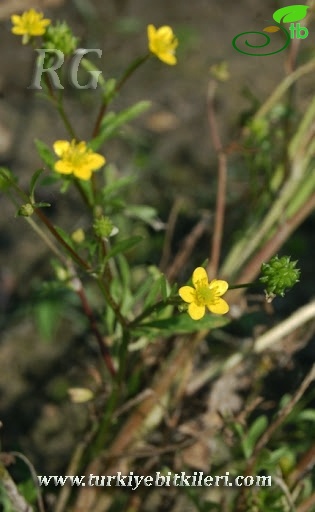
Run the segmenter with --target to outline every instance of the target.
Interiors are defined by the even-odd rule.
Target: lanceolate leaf
[[[31,179],[30,186],[30,196],[32,201],[34,202],[34,195],[35,189],[37,182],[41,175],[44,171],[44,169],[40,168],[42,169],[38,169],[33,175]]]
[[[35,141],[36,148],[39,154],[39,155],[43,161],[50,169],[54,169],[55,158],[53,153],[49,146],[37,139]]]
[[[162,319],[141,324],[136,329],[158,329],[159,332],[164,332],[169,334],[178,333],[187,333],[196,332],[205,329],[210,329],[219,328],[229,323],[229,318],[222,316],[206,315],[200,320],[196,321],[191,319],[187,313],[182,313],[166,319]]]
[[[116,244],[108,253],[104,261],[105,264],[110,258],[111,258],[115,256],[120,253],[123,253],[130,249],[136,245],[142,240],[142,236],[134,236],[120,241],[116,243]]]
[[[106,114],[102,121],[99,135],[96,137],[89,143],[89,147],[95,151],[96,151],[100,148],[104,141],[117,134],[118,130],[124,125],[143,113],[150,108],[151,104],[149,101],[139,101],[139,102],[125,110],[119,113],[110,112]]]

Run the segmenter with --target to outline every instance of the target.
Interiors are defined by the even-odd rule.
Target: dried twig
[[[295,468],[290,474],[288,480],[290,487],[295,486],[305,475],[309,471],[314,467],[315,463],[315,445],[313,445],[310,450],[307,451],[299,461]]]
[[[315,192],[291,218],[287,220],[279,227],[277,231],[261,249],[256,252],[246,266],[239,278],[237,283],[249,282],[255,279],[260,269],[262,261],[267,261],[281,248],[284,243],[294,231],[315,208]],[[241,293],[241,289],[233,290],[233,300]]]
[[[273,328],[269,330],[265,333],[255,340],[254,348],[254,352],[259,353],[265,350],[270,347],[305,323],[315,318],[315,300],[314,300],[307,304],[297,310],[289,317]]]
[[[218,178],[216,204],[214,224],[214,229],[212,239],[212,244],[209,262],[207,269],[210,279],[215,277],[217,273],[219,264],[223,231],[226,196],[227,170],[227,158],[224,152],[219,134],[214,107],[214,101],[217,82],[211,80],[208,93],[208,118],[211,135],[214,148],[217,154],[218,162]]]
[[[162,272],[166,269],[167,264],[171,255],[171,244],[175,228],[176,223],[180,209],[182,204],[182,200],[177,198],[174,203],[171,209],[167,224],[162,254],[159,266]]]
[[[209,214],[205,212],[202,217],[192,230],[186,237],[180,250],[175,257],[173,262],[171,266],[166,270],[165,274],[169,281],[173,281],[177,275],[178,271],[184,267],[186,262],[189,258],[198,240],[202,236],[208,226]]]
[[[313,507],[315,504],[315,493],[313,493],[296,509],[296,512],[310,512],[315,509]]]

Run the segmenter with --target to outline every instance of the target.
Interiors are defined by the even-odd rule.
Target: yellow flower
[[[40,36],[44,34],[47,26],[51,23],[50,19],[43,19],[43,13],[37,11],[33,9],[28,10],[30,11],[26,11],[20,16],[15,14],[11,16],[11,19],[13,26],[11,30],[13,34],[23,36],[22,42],[25,44],[28,42],[31,36]]]
[[[172,28],[168,26],[163,26],[157,29],[151,23],[147,28],[148,39],[149,43],[149,50],[155,55],[162,61],[167,64],[172,65],[176,64],[177,60],[175,54],[175,50],[178,45],[178,41],[173,32]]]
[[[201,319],[204,315],[206,306],[212,313],[219,314],[226,314],[229,310],[228,304],[220,297],[228,290],[228,284],[226,281],[214,279],[209,284],[207,274],[204,268],[198,266],[193,273],[192,280],[194,287],[188,286],[184,286],[179,289],[179,295],[185,302],[189,303],[188,312],[192,319],[197,320]]]
[[[102,167],[106,161],[104,157],[88,148],[85,142],[77,142],[73,140],[69,142],[65,140],[59,140],[54,143],[53,147],[55,152],[60,158],[55,164],[55,171],[62,174],[72,174],[76,177],[83,180],[88,180],[91,178],[92,172]]]

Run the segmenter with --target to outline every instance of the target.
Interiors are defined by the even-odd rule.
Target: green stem
[[[87,206],[88,208],[92,209],[94,205],[91,202],[82,185],[78,179],[74,179],[74,184],[78,191],[83,201]],[[93,178],[93,175],[92,176]]]
[[[55,228],[48,219],[42,212],[39,208],[34,208],[34,211],[41,220],[52,234],[58,241],[67,251],[75,262],[83,269],[91,273],[92,269],[89,264],[81,258],[63,238],[59,234]]]
[[[254,282],[239,284],[229,286],[228,290],[231,290],[241,288],[247,288],[258,285],[260,285],[262,284],[258,281],[252,281]]]
[[[301,66],[294,71],[284,79],[260,108],[257,112],[254,117],[255,120],[264,117],[274,106],[280,99],[283,95],[298,79],[307,74],[315,70],[315,60],[312,60]]]
[[[138,68],[150,57],[150,54],[146,54],[146,55],[137,59],[130,65],[116,84],[113,93],[113,95],[117,94],[125,83],[134,72]],[[105,98],[100,108],[94,127],[92,136],[93,138],[97,136],[100,130],[101,122],[109,104],[111,98]]]
[[[130,340],[130,330],[126,330],[124,329],[123,331],[121,344],[119,348],[119,369],[117,379],[117,381],[120,386],[124,382],[124,378],[126,369],[128,350],[128,348]]]
[[[34,221],[31,217],[23,217],[26,221],[49,248],[64,265],[67,266],[67,262],[65,257],[63,253],[60,252],[53,242],[41,228]]]
[[[166,306],[171,305],[178,305],[182,303],[182,300],[178,297],[171,297],[165,301],[161,300],[145,309],[142,313],[137,316],[133,321],[129,323],[129,328],[133,328],[138,325],[144,319],[149,316],[153,313],[157,312],[165,308]]]
[[[72,139],[79,140],[75,132],[67,115],[64,109],[61,95],[57,102],[56,106],[60,116],[71,138]]]
[[[93,333],[97,341],[104,361],[112,377],[116,377],[116,370],[109,350],[107,346],[104,341],[103,337],[100,332],[98,327],[92,310],[89,304],[81,282],[80,281],[80,286],[76,291],[81,301],[82,307],[87,318],[89,322],[91,330]]]
[[[65,112],[63,105],[62,94],[60,94],[58,98],[57,98],[53,89],[50,82],[48,74],[45,74],[44,77],[49,97],[53,102],[54,103],[63,122],[71,138],[74,139],[78,140],[74,130],[68,117],[66,113]]]
[[[115,313],[117,319],[123,328],[124,329],[128,329],[129,325],[129,323],[127,319],[123,316],[120,310],[119,305],[115,302],[107,288],[104,283],[101,279],[97,280],[98,285],[106,300]]]
[[[111,428],[113,415],[120,395],[120,387],[116,384],[113,388],[110,396],[106,404],[106,408],[99,425],[98,432],[93,443],[88,451],[86,459],[89,462],[95,458],[102,451],[106,445],[107,438],[112,430]]]
[[[39,218],[43,222],[54,237],[67,251],[71,256],[74,261],[82,268],[87,271],[91,272],[92,270],[89,264],[80,257],[72,248],[59,234],[50,221],[38,207],[34,207],[34,211]],[[29,196],[15,183],[16,182],[4,173],[2,173],[0,168],[0,173],[8,182],[22,200],[28,203],[31,203]],[[12,197],[11,199],[15,205],[15,202]],[[56,250],[53,251],[56,252]]]

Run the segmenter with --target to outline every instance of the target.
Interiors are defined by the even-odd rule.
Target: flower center
[[[23,23],[24,23],[24,27],[27,32],[31,32],[34,28],[34,27],[38,25],[39,21],[39,17],[38,16],[34,16],[34,14],[30,13],[26,16],[24,16]]]
[[[217,301],[219,297],[217,295],[217,288],[215,287],[211,289],[210,289],[208,284],[205,280],[205,282],[200,281],[196,283],[196,299],[197,303],[201,306],[204,306],[210,304],[215,304]]]
[[[75,145],[75,143],[71,143],[71,145],[65,155],[65,159],[69,160],[72,164],[74,166],[79,166],[83,164],[88,151],[85,147],[86,146],[82,146],[82,143],[80,144]]]

